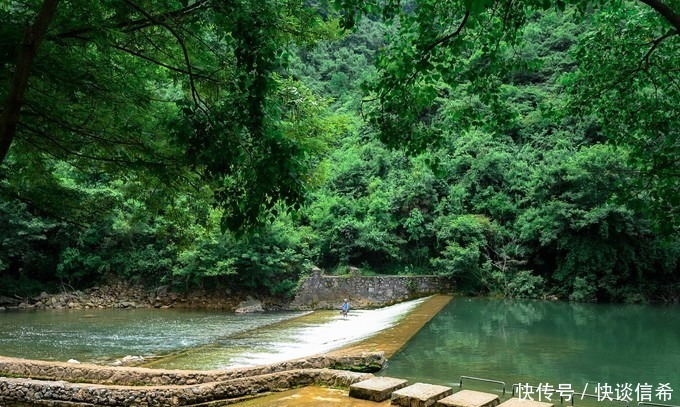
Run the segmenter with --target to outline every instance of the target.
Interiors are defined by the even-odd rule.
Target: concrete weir
[[[407,315],[396,325],[373,337],[329,354],[329,355],[360,351],[369,352],[384,352],[385,358],[390,358],[397,352],[433,317],[447,304],[451,301],[452,297],[445,295],[437,295],[428,298],[415,309]],[[380,402],[349,397],[347,390],[332,389],[316,386],[311,386],[298,389],[294,389],[235,404],[239,407],[323,407],[321,406],[364,407],[390,406],[390,399]]]
[[[364,372],[381,370],[387,359],[399,349],[450,300],[450,296],[435,296],[427,299],[399,323],[376,336],[334,352],[263,366],[206,371],[170,370],[128,367],[115,367],[39,361],[0,357],[0,407],[31,406],[72,407],[109,406],[220,406],[229,404],[250,405],[241,401],[268,392],[276,392],[308,386],[319,390],[323,386],[348,388],[353,384],[373,378],[373,374]],[[301,399],[292,404],[279,404],[264,397],[250,401],[258,404],[251,405],[272,407],[288,405],[305,406]],[[361,406],[351,401],[346,406]],[[327,405],[319,403],[307,405]]]

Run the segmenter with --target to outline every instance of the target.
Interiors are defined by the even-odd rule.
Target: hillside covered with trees
[[[12,0],[0,6],[0,294],[32,295],[61,287],[85,287],[112,277],[153,285],[168,284],[178,289],[225,286],[289,296],[313,264],[336,273],[353,264],[367,273],[442,274],[453,277],[464,292],[524,298],[551,296],[578,301],[680,301],[680,191],[680,0],[515,1],[511,0],[312,1],[216,0],[164,1]]]

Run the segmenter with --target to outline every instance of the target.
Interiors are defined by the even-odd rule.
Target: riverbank
[[[243,303],[254,299],[250,293],[236,293],[229,290],[214,291],[202,290],[195,290],[187,292],[176,292],[171,290],[169,286],[160,286],[152,288],[134,285],[121,281],[112,281],[104,285],[96,286],[83,290],[66,290],[62,292],[49,294],[44,292],[38,296],[30,298],[0,296],[0,307],[8,310],[29,309],[92,309],[115,308],[197,308],[235,310]],[[279,310],[285,308],[289,301],[282,297],[260,296],[261,310]]]
[[[275,296],[256,291],[238,291],[225,288],[218,290],[195,290],[187,292],[172,291],[170,286],[145,287],[114,279],[107,284],[83,290],[73,290],[65,289],[59,293],[49,294],[45,292],[33,298],[0,296],[0,311],[11,310],[46,309],[162,308],[189,308],[220,309],[238,312],[251,312],[289,310],[337,309],[344,299],[349,299],[353,308],[378,308],[435,294],[454,292],[455,284],[451,279],[440,276],[418,276],[388,275],[363,276],[358,268],[350,268],[350,273],[342,276],[332,276],[323,274],[321,269],[314,267],[309,276],[302,278],[294,297]]]

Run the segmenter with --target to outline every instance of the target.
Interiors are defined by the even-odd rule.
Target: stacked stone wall
[[[336,309],[340,307],[344,299],[349,299],[352,308],[379,307],[393,304],[407,300],[435,294],[448,294],[453,292],[454,285],[451,279],[441,276],[362,276],[357,269],[351,267],[349,275],[337,276],[323,275],[319,269],[315,268],[310,276],[303,281],[297,294],[291,305],[292,309]]]
[[[50,362],[0,357],[0,406],[145,406],[186,406],[215,401],[226,401],[270,391],[282,390],[312,384],[318,384],[336,387],[347,387],[351,384],[372,377],[372,374],[338,369],[356,369],[364,371],[376,371],[382,368],[386,361],[382,352],[344,355],[336,354],[314,356],[270,365],[226,370],[200,371],[167,370],[127,367],[113,367]]]
[[[0,357],[0,376],[19,377],[36,379],[98,384],[131,386],[144,385],[190,385],[236,379],[299,369],[320,369],[329,368],[359,371],[377,371],[383,368],[386,360],[382,351],[349,355],[337,354],[319,355],[267,365],[223,370],[178,370],[154,369],[139,367],[116,367],[32,360],[4,357]]]
[[[231,400],[270,391],[280,390],[314,384],[320,384],[336,387],[347,387],[354,383],[373,377],[373,374],[321,369],[300,369],[258,376],[241,378],[225,381],[179,386],[111,386],[53,381],[32,380],[0,377],[0,406],[20,406],[24,405],[39,406],[142,406],[188,406],[223,400]]]

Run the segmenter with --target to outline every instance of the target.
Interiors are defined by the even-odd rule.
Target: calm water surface
[[[588,384],[587,393],[595,393],[597,383],[610,385],[630,383],[635,387],[639,384],[651,383],[655,389],[662,383],[669,383],[673,390],[673,400],[665,400],[667,404],[680,404],[675,400],[680,400],[680,306],[670,306],[588,304],[536,301],[518,301],[457,298],[450,303],[423,328],[407,345],[403,350],[392,358],[383,374],[418,381],[458,386],[460,376],[464,375],[505,381],[509,392],[511,383],[551,383],[556,389],[558,384],[571,384],[573,389],[580,394]],[[477,384],[464,381],[464,387],[492,389],[495,385]]]

